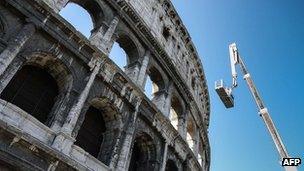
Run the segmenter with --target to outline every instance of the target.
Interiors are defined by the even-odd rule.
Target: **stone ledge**
[[[71,166],[78,169],[83,170],[106,171],[111,170],[105,165],[101,162],[83,150],[79,147],[72,145],[72,151],[67,155],[51,147],[52,142],[56,135],[56,133],[46,126],[41,123],[35,118],[16,106],[12,104],[0,99],[0,127],[18,137],[18,139],[12,143],[17,143],[21,140],[25,141],[30,144],[34,147],[45,152],[54,157],[65,162]],[[79,154],[83,154],[85,157],[85,161],[82,162],[77,155],[76,150]],[[16,119],[14,122],[8,115],[13,115]],[[51,136],[47,137],[42,136],[42,134],[48,135],[51,134]],[[29,124],[32,127],[28,127]]]

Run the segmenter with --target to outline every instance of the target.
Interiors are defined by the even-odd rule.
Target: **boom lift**
[[[230,58],[232,75],[232,86],[230,87],[225,87],[224,84],[223,80],[220,80],[215,83],[215,89],[226,108],[230,108],[234,106],[234,98],[232,94],[232,90],[237,87],[237,78],[236,65],[240,65],[241,70],[244,77],[243,77],[246,81],[252,95],[253,96],[258,108],[259,114],[262,118],[271,136],[282,160],[285,158],[289,158],[289,155],[274,124],[267,109],[264,104],[261,97],[258,92],[256,87],[247,69],[246,68],[244,63],[239,53],[235,43],[229,45]],[[286,171],[297,171],[297,167],[292,167],[288,166],[290,167],[284,167]]]

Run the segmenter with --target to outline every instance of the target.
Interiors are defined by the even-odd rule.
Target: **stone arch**
[[[46,52],[41,51],[37,51],[35,52],[31,52],[29,55],[23,54],[26,58],[26,59],[25,65],[31,65],[39,67],[47,71],[56,81],[59,89],[59,93],[57,97],[56,96],[56,101],[53,107],[51,112],[48,117],[47,123],[46,123],[48,126],[59,125],[63,122],[64,116],[64,112],[65,108],[62,106],[67,106],[72,89],[74,85],[75,75],[75,73],[72,73],[72,69],[61,60],[62,59],[56,58],[56,55]]]
[[[107,97],[102,97],[100,98],[94,98],[87,103],[87,107],[83,109],[84,116],[82,121],[79,121],[80,127],[78,131],[75,144],[82,148],[90,154],[107,165],[109,165],[114,154],[115,148],[117,146],[118,140],[121,134],[122,119],[122,115],[119,111],[118,107]],[[95,137],[86,135],[87,131],[85,130],[89,130],[95,134]],[[90,116],[90,112],[94,112],[95,117]],[[86,142],[81,139],[82,137],[87,137]],[[92,150],[92,145],[93,143],[94,147]]]
[[[73,80],[69,71],[62,62],[55,58],[51,54],[36,52],[30,55],[26,56],[26,61],[20,69],[8,84],[1,94],[1,98],[10,102],[14,104],[27,112],[37,119],[41,122],[49,126],[55,118],[56,112],[61,106],[68,91],[71,89],[72,81]]]
[[[156,145],[153,140],[151,136],[143,132],[142,132],[138,134],[137,135],[134,141],[131,158],[130,160],[129,171],[148,170],[157,170],[157,163],[156,165],[157,158],[157,154]]]
[[[178,171],[178,168],[176,164],[173,160],[169,159],[168,159],[166,163],[165,171]]]
[[[166,87],[166,83],[164,79],[163,74],[161,74],[161,73],[156,67],[152,66],[150,66],[147,72],[152,82],[153,90],[152,92],[153,94],[158,92],[159,91],[164,90]]]
[[[137,61],[139,57],[139,54],[137,46],[135,42],[131,37],[125,34],[120,34],[116,40],[116,41],[126,53],[127,55],[127,65],[131,64]]]
[[[94,0],[71,0],[67,3],[74,3],[80,6],[86,10],[89,14],[91,17],[91,18],[93,25],[93,30],[97,29],[102,26],[104,21],[105,17],[104,11],[102,6],[98,1]]]
[[[110,55],[113,61],[117,63],[116,57],[117,58],[119,58],[119,60],[124,60],[126,61],[122,64],[126,66],[119,66],[127,68],[131,65],[134,65],[135,62],[138,62],[140,56],[139,47],[134,37],[123,31],[118,30],[117,32],[116,30],[114,41],[115,42],[114,45],[119,46],[121,53],[119,54],[125,54],[125,57],[121,57],[113,56]],[[115,50],[117,50],[116,48]]]
[[[178,121],[180,116],[182,115],[181,104],[178,99],[174,96],[173,96],[171,100],[171,104],[169,116],[170,121],[173,126],[177,131],[178,128]]]
[[[182,163],[183,161],[175,151],[176,151],[170,144],[168,147],[166,162],[166,165],[165,169],[166,171],[169,170],[169,171],[171,170],[176,171],[181,170],[182,166]]]
[[[29,55],[26,55],[26,60],[25,65],[31,65],[39,67],[44,69],[48,71],[54,78],[56,80],[60,90],[60,92],[67,92],[71,91],[73,83],[74,78],[70,68],[64,63],[54,55],[46,52],[34,52]]]
[[[92,32],[94,29],[95,28],[93,19],[89,12],[84,8],[80,5],[76,3],[70,2],[58,13],[71,25],[79,32],[83,35],[88,38],[92,35]],[[74,14],[76,13],[72,11],[77,11],[77,15]]]
[[[175,127],[173,128],[178,129],[178,127],[180,119],[184,117],[183,115],[185,114],[185,105],[182,99],[178,93],[177,94],[176,90],[173,90],[171,99],[171,103],[169,117],[171,124]]]
[[[48,115],[51,111],[53,105],[58,94],[58,87],[56,82],[49,73],[42,69],[38,67],[29,65],[25,65],[18,71],[3,91],[1,95],[1,98],[17,106],[43,123],[46,123]]]
[[[100,151],[101,144],[103,143],[104,137],[103,135],[106,130],[105,122],[101,110],[98,109],[92,105],[91,105],[87,111],[86,110],[85,118],[79,131],[77,135],[75,144],[82,148],[90,154],[96,158],[97,158]]]

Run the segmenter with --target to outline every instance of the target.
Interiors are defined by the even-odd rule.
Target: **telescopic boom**
[[[287,151],[275,126],[266,107],[265,106],[260,95],[259,94],[257,89],[239,53],[235,43],[234,43],[230,45],[229,46],[230,57],[232,76],[232,87],[230,88],[224,87],[223,81],[221,80],[222,81],[216,83],[216,90],[227,108],[233,107],[234,105],[232,104],[234,99],[232,95],[232,91],[237,85],[237,78],[236,65],[239,64],[243,75],[245,76],[243,77],[246,81],[250,91],[257,105],[259,113],[263,120],[271,136],[282,160],[285,158],[289,158],[288,152]],[[286,171],[297,171],[297,167],[284,167]],[[229,99],[231,100],[233,101],[229,101]],[[218,83],[223,83],[221,84]]]

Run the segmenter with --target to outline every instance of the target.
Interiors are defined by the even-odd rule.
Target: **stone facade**
[[[201,62],[189,35],[170,0],[6,0],[1,0],[0,5],[0,160],[0,170],[119,170],[163,170],[199,170],[208,171],[210,166],[210,150],[208,136],[208,130],[210,111],[209,95]],[[89,38],[85,37],[63,18],[58,13],[69,3],[74,3],[84,8],[91,16],[94,27]],[[127,53],[127,64],[123,72],[108,56],[115,41]],[[150,77],[155,91],[151,100],[143,93],[147,78]]]

